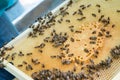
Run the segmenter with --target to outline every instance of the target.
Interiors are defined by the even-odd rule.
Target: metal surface
[[[34,23],[37,18],[41,16],[46,15],[44,14],[52,10],[53,9],[57,6],[61,4],[64,0],[19,0],[13,7],[6,11],[6,13],[12,22],[17,28],[19,32],[23,32],[30,24]]]

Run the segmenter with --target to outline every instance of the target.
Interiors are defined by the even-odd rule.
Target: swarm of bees
[[[87,80],[94,80],[93,75],[95,75],[98,77],[100,76],[98,72],[99,70],[104,69],[110,68],[111,64],[113,61],[113,59],[117,59],[120,58],[120,46],[115,46],[117,47],[112,48],[110,52],[111,56],[108,56],[108,58],[104,60],[101,60],[101,62],[97,64],[95,64],[93,59],[89,59],[89,63],[91,63],[84,66],[81,65],[84,65],[84,61],[80,61],[78,58],[74,58],[74,62],[79,65],[79,63],[82,67],[80,69],[85,71],[83,72],[76,73],[77,68],[74,65],[73,70],[70,70],[66,72],[64,72],[59,69],[54,68],[51,70],[47,69],[38,71],[39,72],[35,72],[30,76],[35,80]],[[74,53],[70,53],[70,49],[69,48],[70,44],[64,44],[69,38],[72,43],[76,42],[74,41],[76,40],[72,37],[69,37],[69,34],[65,32],[56,33],[58,32],[54,29],[53,30],[50,34],[51,35],[43,39],[44,42],[39,45],[35,46],[34,48],[39,50],[40,53],[43,53],[42,49],[46,46],[46,43],[51,43],[54,48],[56,48],[60,47],[61,52],[62,51],[65,51],[66,54],[62,53],[59,55],[54,55],[50,56],[53,60],[54,58],[62,60],[61,61],[62,65],[68,65],[72,63],[73,63],[73,61],[68,59],[63,59],[67,53],[67,55],[69,58],[74,57]],[[74,3],[72,2],[74,1],[70,0],[66,7],[64,7],[60,8],[60,12],[59,15],[54,15],[50,12],[46,15],[45,16],[44,18],[40,17],[36,20],[39,22],[37,26],[31,25],[30,28],[32,28],[33,31],[28,34],[28,38],[35,38],[39,35],[40,36],[44,35],[45,30],[50,28],[57,23],[62,24],[63,21],[65,16],[66,16],[71,14],[66,10]],[[89,44],[96,44],[96,41],[98,37],[106,36],[104,37],[109,38],[111,38],[112,37],[111,32],[103,28],[101,28],[99,33],[98,34],[98,36],[90,36],[89,39],[90,40]],[[82,17],[75,19],[78,21],[82,21],[86,19],[87,17],[84,16],[84,14],[83,10],[84,10],[92,6],[92,4],[87,4],[89,5],[80,5],[78,10],[73,12],[72,15],[73,16],[77,15],[81,15]],[[106,18],[105,15],[101,15],[98,20],[98,22],[102,23],[105,26],[103,27],[107,27],[111,22],[110,16]],[[10,55],[8,54],[5,58],[7,61],[9,57],[10,58],[13,60],[14,60],[16,55],[20,56],[21,57],[26,56],[30,56],[34,53],[27,53],[26,55],[21,51],[18,52],[20,53],[12,53],[12,55]],[[19,67],[23,67],[23,65],[26,65],[26,70],[29,71],[33,70],[33,67],[28,63],[29,62],[23,61],[23,63],[16,66]],[[4,55],[6,51],[11,50],[14,48],[13,46],[11,47],[4,47],[1,49],[0,50],[0,56],[2,56]],[[31,58],[31,62],[35,65],[41,64],[41,65],[42,69],[43,68],[47,67],[43,64],[40,63],[38,59]],[[79,34],[83,32],[78,30],[74,30],[74,25],[70,25],[69,28],[72,33],[76,33]],[[102,6],[98,4],[97,3],[95,7],[98,9],[98,13],[100,14],[102,10],[101,7]],[[92,55],[96,58],[98,57],[99,51],[96,50],[94,55]],[[84,52],[88,54],[90,51],[89,49],[85,48],[84,47]],[[60,15],[63,17],[59,20],[56,20],[56,17],[58,16]],[[95,18],[97,17],[97,14],[93,13],[90,15]],[[67,19],[64,21],[67,23],[71,23],[71,20]],[[93,35],[97,33],[96,31],[93,31],[92,33]],[[113,28],[116,26],[113,23],[111,27]],[[0,68],[4,67],[1,63],[0,65]],[[120,10],[116,10],[117,14],[118,12],[119,14]],[[61,47],[62,46],[64,47]]]

